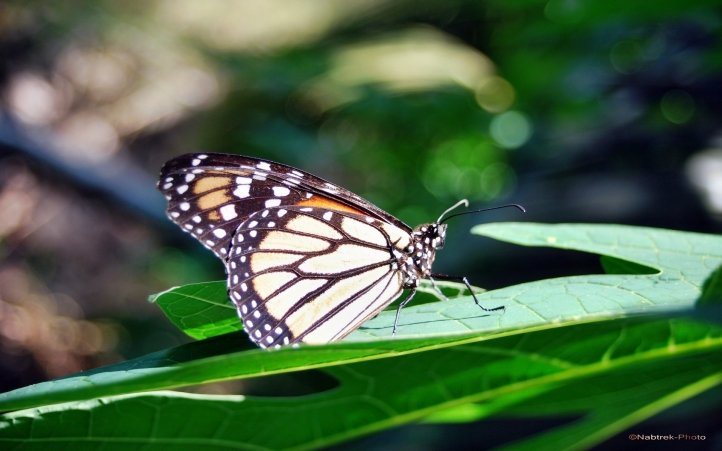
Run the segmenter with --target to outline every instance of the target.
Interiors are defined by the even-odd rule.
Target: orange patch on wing
[[[208,219],[213,220],[211,221],[216,221],[220,219],[220,215],[217,210],[214,210],[209,213],[208,214]]]
[[[298,206],[309,207],[315,207],[348,212],[359,214],[363,215],[363,212],[328,198],[322,197],[315,194],[311,199],[305,200],[297,204]]]
[[[225,191],[216,191],[209,194],[204,195],[197,200],[198,205],[200,209],[205,210],[211,209],[223,204],[231,200],[227,195]]]
[[[199,194],[213,190],[226,186],[232,183],[232,179],[228,177],[205,177],[199,179],[195,184],[192,191],[196,194]]]

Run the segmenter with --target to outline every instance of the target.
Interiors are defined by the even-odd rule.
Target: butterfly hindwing
[[[223,259],[226,259],[231,236],[238,226],[251,214],[266,208],[289,206],[302,206],[342,210],[359,214],[366,214],[392,224],[408,233],[410,228],[397,219],[360,197],[338,186],[300,170],[280,164],[242,156],[207,153],[182,155],[167,162],[162,169],[159,187],[168,200],[168,215],[176,223]]]
[[[289,206],[265,208],[251,214],[238,228],[234,235],[226,265],[230,297],[237,307],[249,336],[260,345],[267,347],[297,342],[322,343],[342,338],[393,301],[402,291],[403,281],[393,253],[408,244],[408,234],[403,230],[366,215],[320,207]]]

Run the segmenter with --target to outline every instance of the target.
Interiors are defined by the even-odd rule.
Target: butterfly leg
[[[448,299],[440,289],[435,282],[433,277],[430,276],[428,277],[432,284],[432,285],[434,288],[440,295],[443,301],[448,301]]]
[[[398,323],[400,315],[401,309],[411,301],[414,296],[416,292],[416,288],[413,288],[411,292],[404,301],[400,303],[396,313],[393,329],[392,334],[392,336],[394,336],[397,330]]]
[[[505,306],[501,306],[490,309],[488,309],[482,306],[475,295],[466,277],[460,276],[452,276],[444,274],[433,274],[430,276],[440,280],[444,280],[460,282],[464,283],[471,294],[475,302],[482,310],[487,311],[493,311],[504,310]]]

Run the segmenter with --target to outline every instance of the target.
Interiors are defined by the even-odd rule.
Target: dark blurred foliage
[[[597,257],[554,250],[520,248],[469,235],[468,228],[479,222],[512,221],[619,223],[718,233],[722,216],[722,87],[721,8],[713,1],[494,0],[433,2],[404,0],[304,1],[259,0],[119,2],[82,0],[71,2],[11,1],[0,4],[0,362],[2,391],[187,342],[145,297],[175,285],[223,278],[221,263],[163,217],[163,198],[154,188],[157,171],[165,160],[184,152],[210,151],[253,155],[293,165],[349,188],[412,225],[432,220],[460,198],[468,198],[475,208],[518,202],[528,209],[526,216],[511,208],[452,220],[446,248],[438,257],[436,271],[466,275],[478,286],[492,288],[548,277],[602,272]],[[487,425],[419,426],[384,434],[387,449],[458,449],[475,444],[458,438],[472,430],[495,430]],[[520,436],[537,430],[541,424],[519,419]],[[238,383],[206,389],[214,393],[238,391]],[[425,443],[409,439],[409,434],[434,435]],[[674,421],[700,424],[694,414]],[[378,448],[373,441],[357,445]]]

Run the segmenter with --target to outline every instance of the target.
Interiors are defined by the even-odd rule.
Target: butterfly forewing
[[[240,226],[233,237],[227,268],[230,297],[236,305],[245,327],[251,338],[264,348],[298,342],[323,343],[342,338],[394,300],[401,292],[404,283],[393,253],[399,246],[406,245],[405,231],[366,215],[320,207],[289,206],[265,208],[253,213]]]
[[[230,240],[236,228],[254,212],[267,208],[286,206],[304,206],[342,210],[360,214],[366,214],[392,224],[408,233],[410,228],[397,219],[351,192],[310,174],[285,165],[246,157],[211,153],[182,155],[167,162],[162,169],[159,187],[168,199],[168,215],[176,223],[223,259],[227,258]]]

